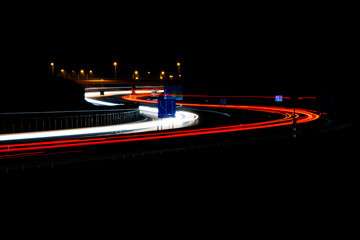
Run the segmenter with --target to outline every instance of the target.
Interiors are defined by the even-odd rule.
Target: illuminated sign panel
[[[164,89],[164,99],[168,99],[183,100],[183,87],[181,86],[165,86]]]
[[[176,111],[176,100],[174,99],[159,99],[158,102],[158,118],[168,118],[175,117]]]
[[[282,102],[283,100],[283,96],[281,95],[276,95],[275,98],[275,102]]]

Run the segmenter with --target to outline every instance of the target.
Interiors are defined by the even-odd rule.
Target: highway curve
[[[55,139],[40,137],[42,138],[23,141],[20,138],[15,141],[11,141],[4,139],[0,141],[0,159],[12,158],[16,158],[54,154],[61,153],[82,152],[81,147],[109,144],[152,140],[196,136],[201,135],[216,134],[232,132],[247,131],[257,129],[280,127],[293,124],[293,108],[289,108],[274,106],[260,106],[238,105],[207,104],[191,103],[186,103],[182,102],[176,104],[180,105],[199,108],[218,108],[240,110],[244,110],[276,114],[282,117],[273,120],[263,121],[241,124],[220,126],[216,127],[201,127],[189,129],[179,129],[163,131],[154,131],[153,129],[149,132],[125,133],[117,133],[100,136],[89,136],[85,137],[74,134],[73,139],[68,136],[65,138],[58,137]],[[317,120],[320,116],[316,111],[296,108],[295,113],[295,117],[298,124],[306,123]],[[158,103],[144,98],[149,97],[150,93],[143,93],[122,96],[127,100],[156,105]],[[51,149],[51,153],[47,152]]]

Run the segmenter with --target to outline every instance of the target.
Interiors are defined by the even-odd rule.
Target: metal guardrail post
[[[139,109],[134,109],[120,110],[114,109],[116,110],[96,111],[78,111],[58,112],[24,113],[12,113],[0,114],[0,134],[20,132],[42,131],[62,129],[68,129],[86,127],[125,123],[131,121],[137,120],[140,116]]]

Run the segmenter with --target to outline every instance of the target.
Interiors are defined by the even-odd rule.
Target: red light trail
[[[95,137],[90,138],[44,141],[25,143],[4,144],[0,145],[0,159],[22,157],[38,155],[50,155],[44,151],[46,150],[53,149],[59,149],[75,147],[91,146],[107,144],[154,140],[159,139],[174,138],[213,134],[233,132],[284,126],[293,124],[293,115],[294,109],[274,106],[256,106],[234,105],[212,104],[182,103],[177,103],[178,105],[196,107],[220,108],[246,110],[270,113],[282,115],[284,117],[279,119],[260,122],[250,123],[239,125],[235,125],[184,130],[156,132],[139,134],[132,134],[117,136]],[[316,120],[321,116],[314,111],[296,108],[296,115],[297,123],[304,123]],[[123,95],[123,98],[132,101],[155,104],[155,101],[143,99],[141,98],[150,96],[150,94]],[[272,98],[274,97],[258,96],[220,96],[223,97],[241,97]],[[192,97],[204,97],[204,95],[189,95]]]

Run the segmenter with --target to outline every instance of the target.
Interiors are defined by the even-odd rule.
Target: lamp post
[[[180,69],[181,63],[179,62],[177,62],[178,72],[178,78],[180,81],[181,77]]]
[[[54,77],[54,64],[55,66],[54,62],[52,62],[50,63],[52,70],[52,74]]]
[[[61,72],[61,76],[65,78],[66,76],[65,69],[61,69],[60,72]]]
[[[165,71],[161,71],[160,78],[160,80],[163,80],[165,76]]]
[[[136,69],[133,74],[133,79],[135,80],[139,80],[139,73]]]
[[[78,77],[79,82],[81,78],[81,80],[82,82],[84,78],[84,74],[85,72],[82,68],[79,72]]]
[[[115,78],[117,81],[117,64],[118,66],[117,62],[114,62],[113,65],[114,65],[115,73]]]

